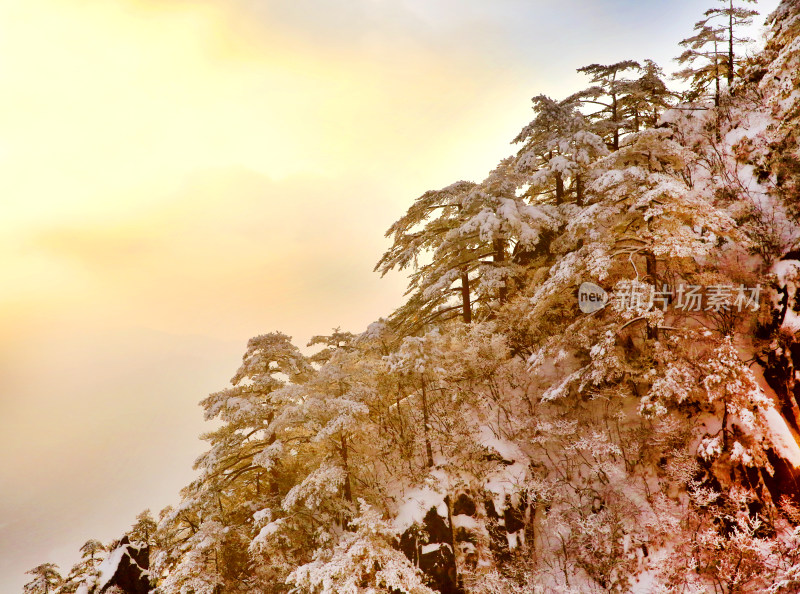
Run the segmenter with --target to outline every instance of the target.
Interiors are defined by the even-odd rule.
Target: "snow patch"
[[[771,440],[777,452],[781,455],[796,468],[800,468],[800,448],[786,422],[778,410],[773,407],[769,407],[761,411],[770,432]]]
[[[278,519],[268,524],[262,528],[257,537],[256,540],[263,540],[274,534],[278,532],[280,528],[283,523],[284,519]]]
[[[504,510],[507,496],[514,506],[519,503],[519,494],[523,487],[527,476],[528,458],[516,444],[510,441],[501,439],[495,436],[488,427],[483,427],[479,437],[479,443],[496,451],[503,459],[512,463],[506,466],[500,467],[491,472],[483,487],[494,495],[493,500],[496,510],[499,514]]]
[[[737,143],[746,138],[751,139],[766,131],[769,125],[773,123],[771,116],[767,113],[754,111],[746,113],[746,121],[739,126],[729,131],[725,136],[725,141],[728,146],[735,146]]]
[[[800,315],[791,309],[787,309],[781,328],[789,331],[793,333],[797,333],[800,332]]]
[[[98,591],[103,589],[113,577],[117,571],[122,558],[127,554],[129,546],[125,545],[117,548],[109,554],[109,556],[98,566],[98,580],[97,587]]]
[[[410,491],[405,495],[403,503],[400,505],[393,523],[394,527],[400,534],[415,524],[421,524],[428,511],[432,508],[436,508],[437,513],[443,518],[447,518],[447,506],[444,500],[446,495],[429,487],[419,487]]]
[[[456,528],[464,528],[468,530],[478,530],[480,526],[477,520],[469,515],[462,514],[452,516],[453,526]]]
[[[443,545],[443,543],[433,543],[429,544],[421,546],[421,554],[425,555],[439,550]]]
[[[781,287],[785,287],[791,282],[800,278],[800,261],[794,260],[781,260],[776,262],[772,267],[772,271],[778,278]]]
[[[512,551],[525,544],[525,537],[524,530],[520,530],[513,533],[506,533],[509,549]]]

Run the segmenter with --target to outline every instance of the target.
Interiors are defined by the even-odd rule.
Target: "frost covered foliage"
[[[800,104],[800,6],[784,1],[772,17],[773,34],[764,51],[745,60],[736,28],[752,16],[748,8],[729,2],[708,11],[681,56],[692,90],[680,96],[668,90],[659,67],[649,61],[586,66],[589,87],[560,101],[540,95],[533,99],[534,116],[514,140],[519,148],[479,183],[462,181],[420,196],[387,233],[392,243],[375,268],[409,270],[408,302],[358,335],[336,330],[300,349],[278,331],[252,338],[230,386],[201,401],[213,429],[204,436],[209,448],[196,462],[197,479],[183,490],[180,502],[154,519],[141,515],[130,538],[151,545],[153,585],[160,594],[319,593],[800,592],[800,451],[796,437],[800,431],[800,295],[798,207]],[[47,565],[33,570],[28,591],[95,592],[106,547],[87,542],[82,562],[63,580]],[[578,310],[578,287],[586,281],[604,289],[610,303],[591,314]]]
[[[433,590],[425,586],[422,573],[411,565],[399,550],[392,546],[394,531],[390,523],[383,519],[381,514],[360,499],[361,513],[350,522],[353,529],[342,536],[333,549],[321,549],[313,561],[296,569],[289,577],[288,581],[307,591],[329,594],[351,594],[387,592],[406,592],[410,594],[433,594]]]

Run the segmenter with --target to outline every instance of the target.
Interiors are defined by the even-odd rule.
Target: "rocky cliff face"
[[[95,579],[84,583],[78,590],[78,594],[149,594],[151,590],[151,579],[149,571],[149,545],[131,543],[128,537],[124,536],[115,548],[111,550],[105,560],[98,568],[99,574]]]

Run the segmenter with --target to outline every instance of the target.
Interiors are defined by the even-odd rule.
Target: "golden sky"
[[[671,2],[669,21],[657,14],[664,3],[617,0],[223,0],[0,0],[0,453],[0,591],[18,591],[29,567],[53,559],[66,573],[84,540],[117,538],[142,508],[167,505],[192,475],[190,464],[203,446],[195,437],[203,430],[198,401],[232,377],[249,336],[278,329],[294,336],[298,344],[337,325],[356,332],[400,303],[404,282],[399,274],[382,280],[371,269],[387,245],[382,233],[422,192],[468,178],[477,181],[514,148],[507,144],[530,118],[529,97],[542,92],[558,97],[581,88],[575,69],[588,63],[652,57],[665,64],[707,4],[696,0]],[[777,2],[761,2],[764,13]]]
[[[489,71],[464,77],[466,64],[441,63],[414,47],[383,47],[379,40],[368,60],[358,49],[318,48],[236,14],[228,4],[33,0],[0,6],[0,56],[4,56],[0,118],[0,189],[4,198],[0,268],[6,289],[0,300],[5,315],[26,316],[55,305],[59,316],[69,306],[71,319],[106,317],[182,332],[208,332],[240,337],[245,329],[223,312],[223,319],[208,320],[201,310],[232,294],[233,302],[252,309],[282,293],[291,304],[299,293],[321,291],[300,278],[313,270],[321,243],[333,250],[353,248],[352,239],[370,246],[367,265],[379,255],[381,228],[370,229],[373,237],[351,237],[360,220],[376,217],[386,227],[409,199],[435,181],[446,184],[452,174],[487,168],[475,151],[491,122],[468,120],[503,83]],[[451,109],[455,100],[463,105],[457,114]],[[457,144],[452,131],[464,131]],[[377,179],[392,179],[381,188]]]

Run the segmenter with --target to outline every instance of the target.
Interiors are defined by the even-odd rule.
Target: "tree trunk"
[[[494,254],[493,259],[494,263],[498,267],[504,263],[506,258],[506,243],[504,239],[494,239],[493,244]],[[499,290],[498,295],[499,302],[502,304],[507,300],[508,289],[505,280]]]
[[[723,441],[722,448],[723,452],[729,452],[728,443],[728,432],[727,428],[728,422],[727,395],[722,401],[723,407],[723,411],[722,426],[721,428]]]
[[[343,432],[340,436],[341,448],[341,455],[345,472],[344,495],[347,502],[352,502],[351,480],[348,462],[348,450],[347,441]]]
[[[398,387],[398,391],[396,397],[396,404],[398,416],[399,428],[400,435],[401,441],[405,444],[404,428],[401,410],[401,389],[399,384]]]
[[[466,267],[462,268],[461,281],[462,312],[463,322],[467,324],[471,323],[472,319],[469,277]]]
[[[719,60],[718,47],[716,39],[714,43],[715,75],[715,95],[716,129],[716,138],[718,142],[721,140],[721,123],[719,106],[720,108],[720,83]]]
[[[651,252],[646,252],[645,256],[646,262],[646,272],[649,282],[658,289],[657,263],[655,255]],[[647,324],[647,335],[649,339],[657,340],[659,336],[658,327],[653,325],[652,326],[649,321]]]
[[[434,465],[432,454],[432,448],[429,433],[429,421],[426,386],[424,377],[421,378],[422,390],[422,402],[423,412],[424,436],[427,460],[427,467],[431,469]]]
[[[733,0],[729,0],[729,21],[728,32],[729,36],[728,59],[728,83],[729,91],[732,84],[734,76],[734,53],[733,22]]]
[[[555,175],[556,187],[556,205],[562,204],[564,199],[564,183],[562,174],[558,171]]]
[[[455,573],[455,583],[458,584],[459,580],[459,575],[456,548],[456,531],[453,523],[452,508],[452,501],[449,494],[445,496],[444,501],[447,507],[447,514],[450,533],[451,544],[453,553],[453,562]]]
[[[583,206],[583,182],[581,174],[577,174],[575,179],[576,193],[576,204],[579,206]]]
[[[269,472],[269,483],[270,493],[273,495],[279,495],[279,487],[278,483],[276,479],[276,474],[274,466]],[[267,440],[267,445],[273,445],[277,439],[277,437],[273,432]],[[268,424],[272,424],[271,423],[274,417],[274,413],[270,412],[268,416]]]

